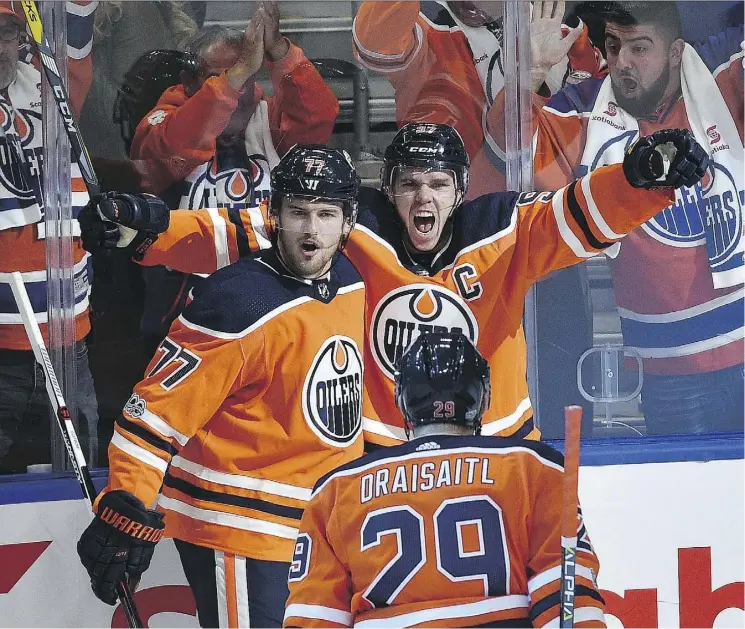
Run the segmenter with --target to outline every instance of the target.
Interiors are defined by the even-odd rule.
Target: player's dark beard
[[[614,92],[619,106],[635,118],[642,118],[653,113],[660,104],[668,86],[671,72],[669,63],[660,76],[641,96],[634,98],[625,98],[612,76],[612,84],[614,88]]]

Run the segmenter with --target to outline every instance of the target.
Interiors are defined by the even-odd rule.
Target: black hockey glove
[[[623,170],[628,181],[633,187],[650,189],[668,187],[678,188],[682,186],[689,187],[695,185],[705,174],[710,162],[709,154],[697,143],[690,131],[677,129],[659,131],[639,139],[627,150],[623,163]]]
[[[77,216],[81,227],[81,238],[84,249],[92,253],[107,249],[128,249],[136,260],[140,260],[149,246],[156,240],[159,234],[167,230],[170,218],[170,210],[160,198],[149,194],[129,194],[110,192],[90,202]]]
[[[126,578],[132,587],[136,586],[141,576],[149,567],[156,544],[162,537],[164,528],[163,515],[156,511],[146,509],[141,501],[127,491],[117,490],[105,494],[99,503],[97,515],[83,533],[77,545],[78,554],[91,579],[91,586],[96,597],[108,604],[113,605],[117,602],[116,585]]]

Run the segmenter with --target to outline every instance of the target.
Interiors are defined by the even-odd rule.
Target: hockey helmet
[[[472,428],[475,435],[480,433],[482,415],[489,407],[491,390],[489,365],[471,341],[462,333],[422,333],[411,345],[400,359],[395,377],[395,400],[404,417],[406,433],[418,426],[437,423],[452,423]]]
[[[342,201],[343,214],[351,230],[356,220],[357,210],[357,198],[360,186],[360,179],[349,154],[343,150],[330,148],[320,144],[298,144],[291,147],[271,172],[271,215],[275,221],[281,204],[282,198],[286,196],[299,197],[310,200]],[[346,235],[340,244],[341,249],[346,242]]]
[[[182,71],[195,74],[197,70],[197,59],[190,53],[165,49],[151,51],[142,55],[136,60],[125,74],[123,83],[119,90],[114,104],[113,121],[120,125],[120,132],[128,154],[138,124],[156,105],[163,93],[169,88],[180,83]]]
[[[416,167],[441,170],[449,170],[454,173],[457,196],[456,208],[464,196],[468,187],[470,160],[463,141],[456,129],[450,125],[434,123],[408,123],[399,130],[385,151],[384,162],[381,172],[381,184],[383,192],[391,199],[395,170],[399,167]]]

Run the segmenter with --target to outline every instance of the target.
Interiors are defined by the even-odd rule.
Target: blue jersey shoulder
[[[519,194],[515,192],[496,192],[479,197],[465,203],[458,209],[454,219],[452,244],[449,248],[455,253],[473,244],[493,236],[508,227],[512,219]]]
[[[333,477],[350,472],[354,474],[356,470],[362,470],[378,464],[388,464],[397,460],[404,461],[409,460],[413,453],[425,451],[430,451],[434,454],[443,454],[451,450],[475,449],[480,450],[493,450],[496,454],[501,450],[509,449],[518,447],[531,450],[544,460],[563,467],[564,461],[562,453],[545,443],[511,437],[461,436],[432,436],[419,438],[400,445],[381,448],[343,465],[328,473],[319,479],[314,488],[314,493]]]
[[[598,78],[584,80],[577,84],[569,84],[550,98],[544,106],[557,111],[563,114],[574,112],[578,114],[591,112],[604,79]]]
[[[193,300],[185,309],[183,315],[188,321],[202,327],[220,332],[236,334],[244,330],[275,310],[295,300],[317,298],[316,284],[293,277],[282,267],[273,251],[267,251],[255,256],[240,259],[238,262],[220,270],[204,280],[193,290]],[[334,265],[328,285],[334,296],[340,288],[361,283],[361,278],[355,268],[346,258],[339,256]]]

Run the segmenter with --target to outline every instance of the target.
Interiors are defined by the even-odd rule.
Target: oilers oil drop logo
[[[465,335],[475,344],[478,340],[478,325],[473,314],[464,301],[453,292],[443,287],[429,284],[413,284],[391,291],[378,304],[373,313],[369,340],[373,356],[379,368],[389,379],[394,380],[395,366],[402,355],[409,346],[421,333],[432,332],[459,332]]]
[[[343,447],[353,442],[360,433],[362,408],[363,374],[363,364],[360,352],[355,342],[350,337],[336,335],[327,339],[316,354],[304,383],[302,402],[303,414],[308,424],[316,435],[327,444],[338,447]]]

